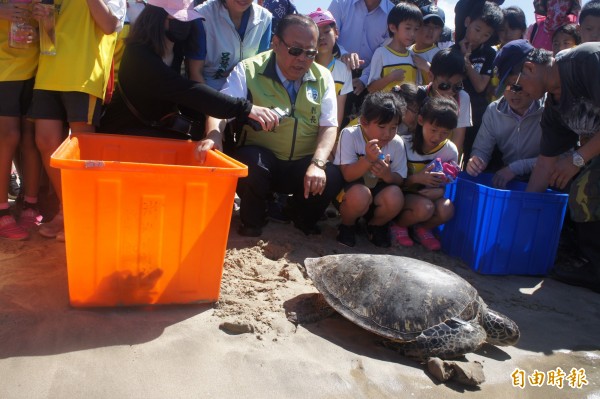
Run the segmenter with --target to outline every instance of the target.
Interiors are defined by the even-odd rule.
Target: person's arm
[[[269,50],[271,46],[272,32],[272,21],[269,21],[267,28],[260,40],[258,51],[259,53],[262,52]]]
[[[526,175],[531,174],[535,166],[537,160],[537,156],[532,158],[522,159],[511,162],[508,166],[515,175]]]
[[[491,78],[489,75],[483,75],[478,72],[474,68],[472,64],[466,60],[465,65],[467,76],[477,93],[481,93],[484,92]]]
[[[307,169],[304,179],[304,197],[308,198],[310,194],[315,195],[320,195],[324,192],[326,185],[326,175],[324,170],[311,163]],[[317,138],[317,146],[313,158],[325,161],[327,160],[334,146],[337,135],[337,126],[320,126]]]
[[[207,117],[205,127],[206,125],[206,137],[198,143],[197,152],[197,157],[200,163],[204,163],[206,158],[206,152],[212,149],[222,151],[223,143],[222,135],[226,125],[227,121],[223,119],[219,119],[211,117]]]
[[[556,163],[553,171],[550,177],[549,184],[562,189],[567,186],[568,182],[579,172],[580,168],[579,168],[573,164],[572,157],[561,157]],[[596,132],[588,141],[576,151],[582,156],[586,163],[600,154],[600,132]]]
[[[537,158],[536,163],[528,183],[526,191],[529,192],[542,192],[546,190],[549,184],[550,178],[554,169],[558,157],[548,157],[541,155]]]
[[[119,0],[113,3],[115,10],[119,10],[119,13],[113,12],[103,0],[86,0],[91,14],[96,24],[104,34],[111,34],[117,31],[126,11],[126,4],[124,0]]]
[[[347,97],[347,93],[343,95],[338,95],[337,98],[337,113],[338,127],[341,127],[344,116],[344,110]]]
[[[185,46],[185,57],[188,63],[189,76],[191,80],[201,83],[205,83],[203,72],[207,51],[206,34],[201,17],[193,21],[190,37]]]
[[[498,121],[494,121],[494,117],[497,112],[495,104],[491,104],[486,110],[483,116],[481,125],[476,135],[471,155],[471,159],[469,159],[466,170],[471,176],[477,176],[485,170],[492,154],[497,141],[495,135],[498,129],[506,129],[502,126],[497,126]]]

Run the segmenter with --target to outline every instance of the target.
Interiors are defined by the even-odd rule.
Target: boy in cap
[[[437,44],[440,38],[445,22],[445,15],[442,9],[438,8],[434,3],[420,8],[423,15],[423,23],[417,33],[415,40],[415,44],[410,48],[413,54],[413,59],[418,69],[417,84],[428,84],[430,81],[428,75],[432,59],[436,53],[440,50]]]
[[[523,91],[535,99],[541,98],[547,93],[541,122],[542,134],[540,153],[528,185],[528,191],[542,192],[550,185],[563,189],[571,182],[569,197],[570,216],[575,225],[578,246],[582,253],[590,261],[581,267],[572,269],[554,268],[554,277],[569,284],[584,286],[600,293],[600,247],[597,242],[600,235],[600,81],[589,77],[596,76],[600,67],[600,42],[584,43],[572,49],[560,52],[555,59],[549,51],[534,48],[524,40],[517,40],[509,43],[500,50],[496,59],[501,86],[511,74],[517,74],[517,79],[512,86],[512,91]],[[558,157],[572,148],[577,148],[570,157]]]

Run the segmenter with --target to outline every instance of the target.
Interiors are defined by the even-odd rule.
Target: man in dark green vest
[[[335,143],[337,131],[337,107],[334,82],[329,70],[314,62],[317,51],[318,29],[312,19],[302,15],[288,15],[280,21],[272,41],[272,49],[242,61],[235,67],[221,91],[235,97],[246,97],[256,105],[274,109],[282,116],[275,122],[267,113],[259,126],[244,125],[237,139],[235,158],[249,166],[249,177],[239,180],[237,190],[241,203],[240,215],[242,222],[239,233],[245,236],[260,236],[266,220],[266,201],[272,191],[293,194],[294,209],[291,216],[295,226],[307,234],[320,234],[317,223],[328,205],[341,189],[343,180],[338,167],[327,161]],[[213,118],[207,120],[207,139],[200,143],[200,152],[213,147],[222,148],[222,134],[226,121]]]

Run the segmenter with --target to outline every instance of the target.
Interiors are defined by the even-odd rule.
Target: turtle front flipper
[[[515,345],[518,341],[520,337],[520,332],[516,323],[506,316],[498,312],[492,310],[488,308],[484,308],[480,315],[480,322],[487,334],[486,341],[491,344],[499,346],[508,346]]]
[[[486,341],[486,332],[478,323],[465,321],[455,318],[451,319],[425,330],[412,341],[386,343],[386,346],[392,347],[404,355],[410,357],[424,359],[431,357],[438,357],[442,359],[448,359],[460,357],[467,353],[477,350]]]

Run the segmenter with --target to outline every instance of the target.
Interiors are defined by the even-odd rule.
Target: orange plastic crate
[[[103,306],[215,302],[219,296],[222,271],[237,179],[247,175],[247,167],[219,152],[209,151],[205,164],[200,165],[195,156],[197,144],[189,141],[102,134],[76,134],[66,139],[51,157],[51,166],[61,169],[70,304],[74,306]]]

